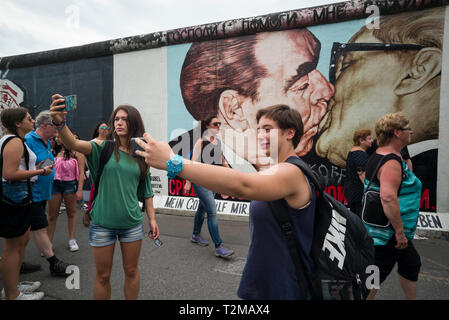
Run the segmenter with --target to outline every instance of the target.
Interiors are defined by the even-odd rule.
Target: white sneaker
[[[44,293],[42,292],[36,292],[28,293],[28,294],[20,292],[19,295],[13,300],[42,300],[44,296]]]
[[[20,292],[27,294],[34,292],[41,286],[41,283],[38,281],[33,282],[29,281],[24,281],[19,283],[18,288]]]
[[[32,293],[36,290],[41,286],[41,283],[38,281],[34,282],[24,281],[19,283],[18,288],[19,292],[26,294],[28,294]],[[1,292],[1,294],[0,298],[3,300],[7,299],[6,298],[5,289],[3,288]]]
[[[79,249],[79,247],[75,239],[71,239],[73,240],[69,240],[69,250],[72,252],[78,251]]]

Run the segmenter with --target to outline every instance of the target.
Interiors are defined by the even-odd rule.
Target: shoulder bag
[[[3,195],[3,151],[7,143],[16,136],[6,138],[2,146],[0,156],[0,176],[2,180],[0,184],[0,237],[9,238],[17,237],[22,235],[27,231],[30,226],[31,219],[30,210],[33,201],[32,192],[32,188],[30,178],[27,179],[28,195],[21,203],[16,203]],[[21,139],[23,144],[26,169],[29,170],[29,153],[23,140]]]
[[[380,191],[370,190],[371,184],[378,171],[383,160],[387,155],[384,155],[380,160],[370,179],[367,187],[364,193],[363,198],[363,204],[362,211],[361,215],[363,222],[371,226],[385,228],[390,226],[390,222],[388,218],[385,214],[381,201],[380,195]],[[399,187],[398,194],[399,194],[401,186]]]

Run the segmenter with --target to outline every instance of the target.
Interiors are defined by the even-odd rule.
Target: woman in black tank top
[[[214,243],[216,256],[221,257],[228,257],[232,255],[233,251],[222,246],[222,240],[218,228],[217,213],[215,205],[215,193],[201,186],[195,185],[194,190],[200,201],[194,220],[194,225],[191,242],[204,246],[208,246],[208,241],[200,237],[201,230],[204,220],[204,211],[206,211],[208,228],[211,238]],[[215,115],[201,122],[201,138],[197,140],[193,149],[192,160],[207,164],[229,167],[223,155],[221,142],[217,137],[221,123]],[[189,194],[192,186],[191,182],[186,180],[184,190],[185,194]]]

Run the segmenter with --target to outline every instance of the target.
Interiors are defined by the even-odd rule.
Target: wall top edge
[[[300,9],[285,11],[247,18],[242,18],[175,29],[93,43],[84,45],[52,50],[5,57],[0,57],[0,70],[4,70],[83,59],[99,57],[184,43],[214,40],[266,32],[270,32],[317,25],[335,23],[351,20],[366,18],[372,15],[372,11],[368,8],[374,4],[378,7],[381,15],[395,14],[408,11],[422,10],[428,8],[449,5],[449,0],[355,0]]]

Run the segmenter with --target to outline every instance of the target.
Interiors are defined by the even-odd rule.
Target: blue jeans
[[[217,214],[215,202],[214,197],[215,193],[200,186],[192,184],[197,195],[199,199],[199,205],[195,215],[194,221],[194,225],[193,234],[198,236],[201,232],[201,230],[204,220],[204,213],[206,210],[207,216],[207,223],[209,232],[213,242],[214,242],[216,249],[222,244],[222,240],[219,233],[218,227]]]

